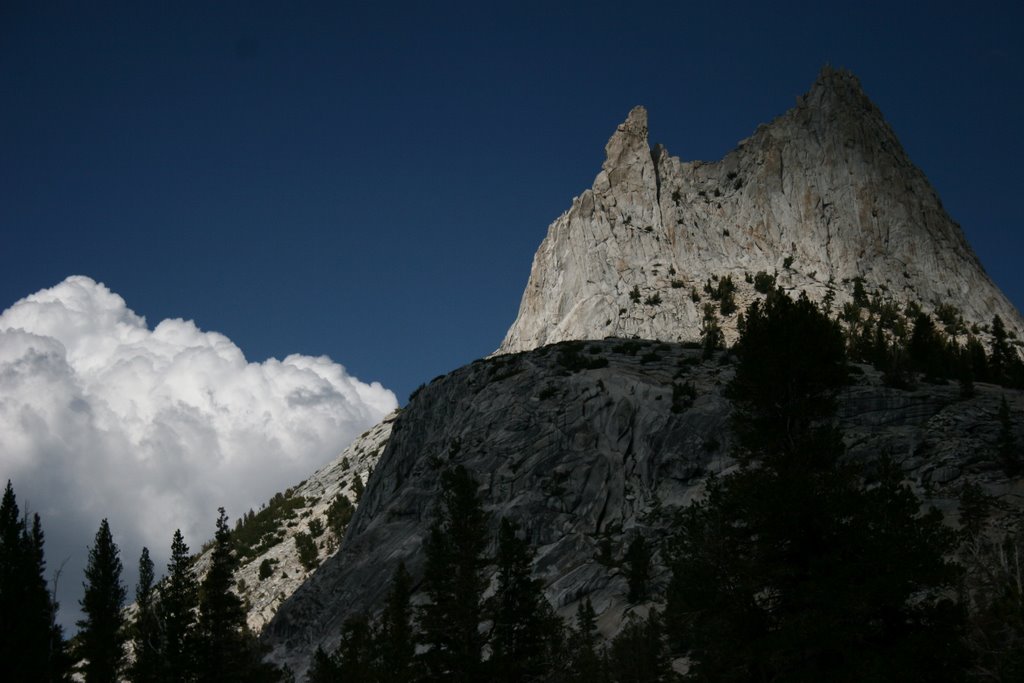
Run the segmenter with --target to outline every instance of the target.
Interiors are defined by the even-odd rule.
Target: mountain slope
[[[870,102],[854,75],[826,67],[796,107],[758,130],[724,158],[714,163],[680,161],[661,147],[649,148],[646,110],[637,106],[606,144],[607,159],[591,188],[573,200],[572,207],[552,224],[535,257],[517,318],[498,350],[507,354],[559,341],[617,336],[673,341],[698,339],[707,280],[731,275],[741,311],[754,295],[751,277],[758,272],[778,273],[778,284],[821,301],[832,288],[837,306],[851,299],[855,278],[861,278],[868,292],[903,303],[920,302],[929,313],[942,304],[957,306],[967,325],[988,325],[995,314],[1024,339],[1024,319],[992,282],[922,172],[912,164],[878,108]],[[728,342],[735,338],[735,314],[722,321]]]
[[[544,581],[546,595],[564,617],[570,616],[582,598],[589,597],[598,613],[601,632],[614,636],[628,612],[645,607],[629,604],[621,557],[638,533],[657,547],[673,510],[702,494],[708,473],[730,471],[732,436],[727,428],[731,407],[722,390],[734,374],[731,364],[700,360],[700,352],[679,344],[612,340],[599,342],[568,343],[474,363],[426,386],[400,414],[340,549],[282,605],[263,633],[275,659],[303,672],[317,647],[336,648],[342,622],[347,616],[380,608],[394,568],[403,560],[416,582],[422,577],[422,545],[431,524],[442,470],[460,463],[476,477],[493,534],[503,515],[520,524],[538,550],[534,573]],[[961,401],[957,386],[924,385],[913,391],[883,387],[880,373],[864,365],[857,382],[839,395],[839,414],[851,458],[866,459],[890,451],[917,490],[955,521],[956,496],[965,480],[977,481],[1013,509],[1020,509],[1021,482],[1004,477],[995,454],[998,404],[1005,395],[1014,411],[1024,410],[1022,393],[979,383],[975,397]],[[659,596],[669,578],[659,555],[654,556],[653,593]]]
[[[234,537],[252,540],[245,544],[251,550],[240,553],[240,563],[235,575],[235,590],[246,606],[248,626],[257,633],[270,621],[281,604],[318,569],[318,565],[337,552],[341,539],[332,531],[329,520],[329,509],[338,498],[344,497],[353,509],[358,507],[360,486],[355,482],[365,483],[382,453],[397,415],[397,410],[385,417],[381,422],[365,432],[335,458],[307,479],[279,494],[266,506],[255,512],[235,529]],[[308,568],[302,561],[296,539],[299,534],[309,535],[314,541],[316,556]],[[199,577],[204,576],[209,565],[212,549],[206,546],[196,559],[195,570]]]

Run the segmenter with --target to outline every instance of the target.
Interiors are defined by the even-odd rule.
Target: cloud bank
[[[330,358],[297,355],[250,364],[232,340],[182,319],[164,320],[152,329],[116,294],[87,277],[76,276],[22,299],[0,314],[0,478],[12,480],[20,507],[42,515],[49,574],[67,560],[60,582],[61,620],[67,626],[75,621],[86,553],[101,519],[107,517],[121,550],[131,595],[141,546],[148,545],[160,572],[166,563],[172,532],[179,527],[194,551],[212,535],[217,506],[225,506],[232,519],[309,475],[398,405],[394,394],[377,383],[363,384]]]

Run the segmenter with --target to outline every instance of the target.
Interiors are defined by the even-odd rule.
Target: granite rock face
[[[536,254],[519,312],[498,353],[522,351],[562,340],[631,337],[672,341],[698,339],[705,297],[703,288],[708,279],[730,276],[738,288],[736,298],[741,312],[755,295],[748,278],[759,272],[777,273],[779,284],[794,292],[805,291],[814,300],[822,300],[832,288],[836,307],[850,300],[855,278],[862,278],[866,291],[899,302],[919,302],[929,312],[942,303],[955,305],[968,325],[990,323],[995,314],[1024,339],[1024,319],[992,282],[922,172],[912,164],[879,109],[867,98],[854,75],[827,67],[794,108],[758,130],[718,162],[683,161],[648,143],[647,111],[635,107],[606,144],[607,158],[592,187],[573,200],[571,208],[554,222]],[[728,342],[735,340],[735,313],[721,321]]]
[[[262,634],[275,659],[303,673],[317,647],[335,649],[345,617],[380,609],[397,563],[404,562],[416,582],[422,577],[422,546],[432,521],[443,470],[461,463],[476,477],[493,534],[502,516],[512,519],[524,529],[537,550],[535,574],[544,581],[547,597],[565,618],[572,616],[581,598],[591,598],[604,636],[614,636],[628,612],[647,609],[647,605],[629,605],[622,563],[626,547],[639,534],[658,547],[672,510],[702,495],[707,474],[733,469],[729,423],[731,407],[722,390],[734,374],[731,364],[700,360],[700,352],[679,344],[626,340],[571,342],[473,363],[425,386],[399,415],[340,549],[283,604]],[[1006,480],[994,457],[1000,397],[1006,396],[1015,411],[1024,410],[1022,393],[978,383],[975,398],[960,400],[956,385],[924,385],[913,391],[886,388],[873,368],[862,366],[856,381],[839,396],[840,416],[851,458],[866,459],[888,451],[903,467],[910,483],[955,524],[955,494],[966,479],[977,481],[1012,508],[1021,509],[1022,482]],[[654,597],[659,600],[669,578],[660,556],[655,554]]]

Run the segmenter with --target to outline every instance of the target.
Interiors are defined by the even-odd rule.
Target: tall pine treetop
[[[84,584],[85,592],[80,604],[85,617],[77,623],[80,629],[78,656],[86,660],[85,675],[87,683],[112,683],[118,679],[125,661],[124,645],[126,638],[124,619],[122,611],[126,597],[126,590],[121,581],[122,567],[118,548],[113,539],[107,519],[103,519],[90,549]]]

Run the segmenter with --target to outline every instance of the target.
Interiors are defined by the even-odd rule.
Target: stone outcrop
[[[630,607],[621,558],[630,541],[640,533],[657,546],[672,510],[701,495],[707,474],[734,468],[728,424],[731,408],[722,391],[734,372],[729,362],[700,361],[700,351],[677,344],[606,339],[600,342],[568,343],[476,362],[424,387],[394,421],[393,430],[340,549],[283,604],[263,633],[274,658],[303,673],[317,647],[336,648],[342,622],[349,615],[379,609],[396,566],[403,561],[417,582],[422,575],[422,545],[432,521],[442,470],[459,463],[475,475],[494,532],[501,517],[511,518],[525,530],[537,550],[535,574],[543,579],[547,596],[563,616],[571,616],[581,598],[589,597],[598,613],[602,633],[613,636]],[[914,487],[955,522],[955,492],[969,478],[1014,508],[1021,509],[1021,482],[1006,480],[994,456],[999,400],[1005,395],[1015,411],[1024,410],[1022,393],[979,383],[975,397],[961,401],[956,385],[923,385],[912,391],[885,388],[877,371],[862,365],[856,380],[838,399],[850,457],[862,459],[888,452],[900,463]],[[655,555],[654,595],[666,586],[668,573]]]
[[[942,303],[955,305],[967,324],[988,324],[996,314],[1024,340],[1024,319],[992,282],[922,172],[912,164],[879,109],[867,98],[854,75],[827,67],[794,108],[758,130],[719,162],[682,161],[659,146],[649,147],[647,113],[642,107],[634,108],[606,145],[607,158],[591,189],[573,200],[571,208],[552,224],[535,257],[517,318],[498,350],[502,353],[521,351],[564,340],[633,337],[671,341],[699,338],[707,280],[730,275],[736,287],[740,312],[755,294],[748,279],[758,272],[777,273],[779,284],[794,292],[806,291],[813,300],[823,300],[831,288],[837,307],[850,299],[854,280],[861,277],[868,293],[901,302],[918,302],[929,312]],[[735,338],[735,313],[721,321],[728,342]]]
[[[236,572],[235,592],[243,599],[247,612],[247,624],[258,634],[274,615],[281,604],[320,567],[307,569],[300,560],[295,538],[300,532],[310,533],[310,526],[315,520],[327,529],[327,509],[338,496],[345,496],[356,509],[360,501],[357,495],[356,479],[365,484],[378,460],[397,416],[397,411],[385,417],[380,423],[364,433],[333,460],[304,481],[284,492],[283,497],[295,505],[288,505],[289,514],[281,517],[267,533],[269,546],[266,550],[244,560]],[[315,537],[318,554],[317,561],[322,563],[337,552],[340,540],[328,530]],[[204,575],[209,565],[211,550],[206,550],[196,559],[195,570],[199,576]],[[266,561],[272,566],[270,576],[260,578],[260,566]]]

